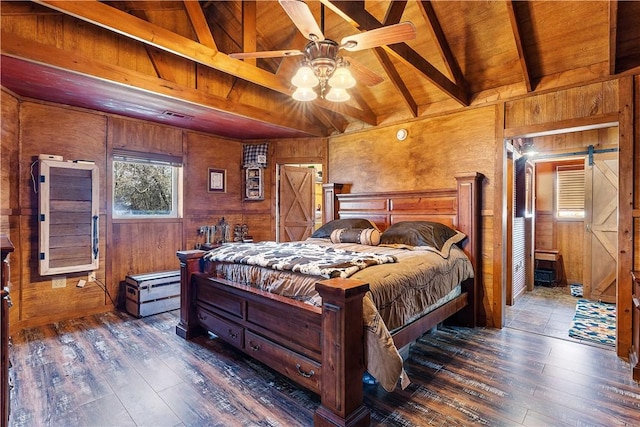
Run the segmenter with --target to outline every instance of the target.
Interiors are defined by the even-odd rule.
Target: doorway
[[[506,193],[504,197],[510,207],[507,211],[507,259],[505,264],[508,278],[503,288],[506,293],[505,320],[503,325],[568,340],[567,326],[572,320],[578,298],[571,294],[572,284],[580,284],[584,290],[582,297],[614,303],[616,299],[617,257],[618,141],[618,126],[607,127],[548,135],[527,135],[526,139],[537,149],[537,154],[528,158],[534,163],[533,201],[533,213],[530,218],[523,214],[525,225],[521,227],[517,217],[518,207],[517,180],[518,168],[515,161],[526,137],[505,141],[506,146],[513,144],[516,155],[505,150]],[[584,170],[584,218],[558,217],[558,166]],[[554,281],[551,286],[537,286],[534,272],[536,268],[535,250],[541,248],[558,250],[561,255],[565,287]],[[517,288],[515,271],[518,264],[514,257],[518,252],[517,244],[527,256],[526,292],[518,295],[508,293]],[[525,230],[524,242],[518,244],[520,228]]]
[[[277,242],[299,241],[307,239],[321,224],[323,207],[322,186],[322,165],[315,163],[297,163],[293,164],[277,164],[276,197],[276,238]]]

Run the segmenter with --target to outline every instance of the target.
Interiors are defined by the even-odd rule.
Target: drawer
[[[248,354],[291,379],[301,385],[316,393],[320,393],[320,387],[321,373],[320,364],[297,353],[283,347],[247,330],[245,333],[245,350]]]
[[[196,314],[198,322],[209,331],[225,341],[239,348],[243,348],[244,336],[244,329],[239,325],[221,318],[201,307],[197,307]]]
[[[205,303],[241,319],[244,317],[244,300],[240,297],[224,290],[223,285],[213,282],[200,285],[198,288],[196,297],[198,302]]]

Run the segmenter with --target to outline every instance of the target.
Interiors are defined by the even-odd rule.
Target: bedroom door
[[[594,153],[592,166],[585,165],[585,247],[584,284],[584,296],[588,299],[614,303],[616,299],[617,269],[618,173],[618,163],[617,152],[611,153]]]
[[[311,236],[313,232],[315,219],[314,198],[314,185],[315,169],[307,167],[298,167],[283,165],[280,169],[279,192],[279,241],[282,242],[303,240]]]

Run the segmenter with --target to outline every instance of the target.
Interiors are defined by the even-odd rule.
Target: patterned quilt
[[[370,266],[388,263],[394,263],[398,260],[392,255],[369,253],[362,253],[341,249],[313,244],[296,242],[280,243],[266,241],[255,243],[241,243],[224,245],[207,253],[204,258],[209,261],[225,262],[252,265],[284,271],[291,271],[309,275],[331,278],[339,277],[346,278],[363,269]]]

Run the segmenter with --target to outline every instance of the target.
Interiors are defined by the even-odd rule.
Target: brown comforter
[[[460,282],[473,276],[472,264],[459,248],[454,245],[447,260],[436,253],[426,250],[412,250],[344,243],[335,244],[325,239],[309,239],[305,242],[358,252],[371,252],[395,257],[398,262],[371,266],[359,271],[349,277],[369,283],[370,289],[364,300],[364,325],[366,333],[365,351],[368,372],[388,391],[392,391],[400,378],[403,389],[409,381],[402,367],[402,359],[394,345],[389,331],[399,328],[458,295]],[[281,271],[259,266],[219,262],[215,265],[216,274],[238,283],[248,284],[261,289],[319,306],[322,302],[314,287],[319,277],[288,271]]]

